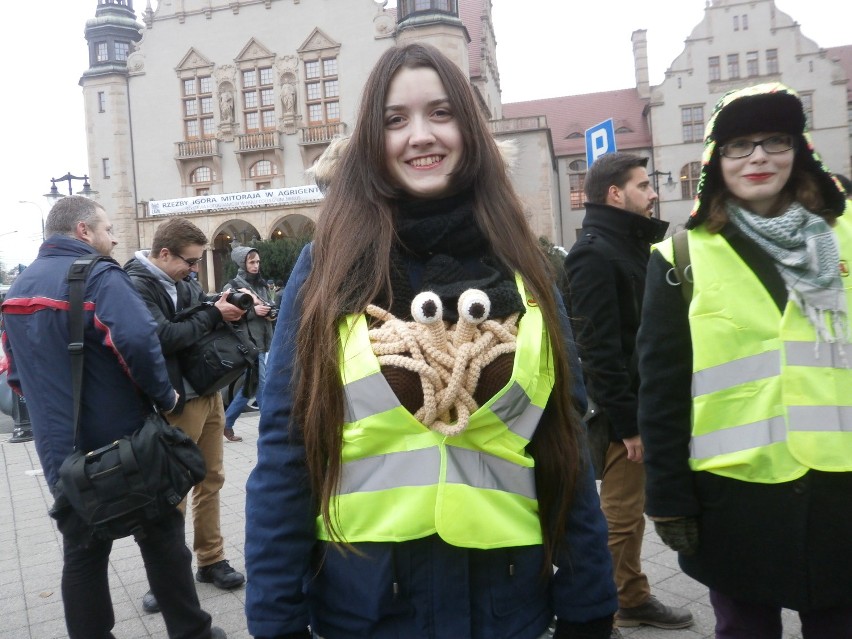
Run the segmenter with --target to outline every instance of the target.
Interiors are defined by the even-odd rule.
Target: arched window
[[[260,160],[250,167],[249,172],[249,176],[252,178],[277,175],[277,167],[269,160]]]
[[[579,209],[583,208],[585,200],[584,190],[585,178],[587,167],[586,160],[577,160],[570,162],[568,166],[569,172],[570,203],[571,209]]]
[[[701,162],[692,162],[681,167],[680,176],[682,195],[682,199],[694,199],[696,193],[702,166]]]
[[[214,181],[215,175],[211,168],[206,166],[202,166],[193,171],[190,176],[190,183],[196,184]]]

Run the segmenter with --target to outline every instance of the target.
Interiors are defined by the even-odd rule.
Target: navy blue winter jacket
[[[88,451],[101,447],[139,428],[155,403],[162,410],[171,410],[175,403],[175,391],[169,381],[154,322],[126,273],[114,261],[102,261],[96,264],[87,281],[84,298],[84,374],[81,420],[81,448]],[[38,257],[13,283],[3,304],[4,346],[10,361],[9,384],[26,397],[37,451],[49,486],[56,484],[60,464],[73,450],[74,425],[68,325],[69,315],[67,273],[75,258],[95,253],[89,243],[56,234],[41,245]]]
[[[258,445],[258,462],[247,483],[245,556],[248,574],[246,604],[249,633],[256,638],[305,637],[308,624],[324,639],[533,639],[541,636],[555,615],[566,624],[605,620],[602,631],[591,636],[610,637],[606,620],[617,607],[604,521],[591,471],[581,478],[568,525],[569,540],[557,560],[559,569],[552,578],[542,578],[543,551],[541,546],[478,550],[451,546],[436,536],[400,543],[354,543],[364,555],[341,554],[316,538],[314,502],[311,495],[303,445],[289,433],[293,401],[291,385],[299,311],[297,295],[311,268],[310,247],[304,248],[285,289],[269,359]],[[570,328],[564,316],[565,331],[570,335]]]

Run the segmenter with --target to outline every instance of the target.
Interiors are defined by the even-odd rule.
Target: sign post
[[[591,166],[597,158],[605,154],[617,152],[616,145],[613,121],[611,118],[589,128],[585,132],[585,137],[586,157],[587,167]]]

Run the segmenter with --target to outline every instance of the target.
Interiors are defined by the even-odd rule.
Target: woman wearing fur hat
[[[639,422],[646,451],[647,511],[664,542],[679,552],[680,565],[687,574],[708,586],[716,617],[716,637],[723,639],[781,639],[781,608],[799,611],[804,639],[852,638],[852,511],[852,352],[848,322],[852,301],[849,261],[852,257],[852,220],[843,215],[844,195],[814,151],[800,99],[791,89],[775,82],[732,92],[720,99],[707,126],[703,167],[694,208],[687,224],[689,266],[681,276],[674,265],[685,258],[671,238],[655,246],[649,265],[645,301],[638,341],[640,375]],[[692,296],[682,291],[684,279],[692,282]]]
[[[608,639],[616,601],[604,522],[576,411],[585,403],[568,325],[547,259],[526,222],[502,158],[467,79],[453,62],[432,47],[415,44],[386,51],[370,74],[354,132],[333,168],[312,246],[305,248],[286,286],[270,356],[256,465],[247,484],[246,558],[249,588],[246,604],[249,630],[254,637],[310,638],[347,639],[540,639],[556,617],[555,635],[563,639]]]

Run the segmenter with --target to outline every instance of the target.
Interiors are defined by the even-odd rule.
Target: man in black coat
[[[651,217],[658,195],[651,186],[646,168],[647,158],[624,153],[612,153],[598,158],[588,172],[585,180],[586,210],[581,235],[564,261],[569,284],[565,296],[580,353],[589,397],[597,407],[588,420],[591,438],[601,443],[593,454],[598,476],[601,480],[601,503],[609,525],[609,545],[612,556],[619,601],[616,625],[628,627],[643,624],[664,628],[682,628],[693,624],[692,616],[687,610],[666,606],[651,595],[648,581],[641,569],[641,550],[644,531],[644,487],[643,448],[637,425],[637,397],[639,384],[635,346],[640,317],[650,245],[664,238],[669,223]]]

